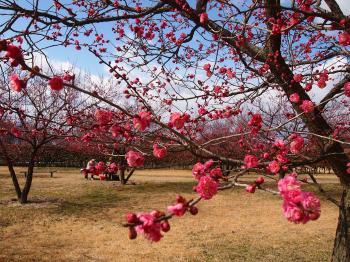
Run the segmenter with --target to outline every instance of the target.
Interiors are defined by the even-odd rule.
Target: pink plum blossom
[[[295,82],[301,82],[303,78],[303,75],[301,74],[295,74],[293,78]]]
[[[254,193],[256,188],[256,185],[253,184],[251,185],[246,186],[245,191],[246,189],[246,192],[250,193]]]
[[[246,168],[254,168],[258,166],[259,165],[259,161],[257,157],[253,155],[246,155],[244,159],[244,161]]]
[[[186,116],[181,114],[182,113],[172,113],[170,117],[170,122],[171,126],[175,126],[174,127],[179,130],[183,128],[187,118]]]
[[[95,167],[98,173],[103,173],[105,171],[106,167],[105,163],[101,161],[100,162],[99,161]]]
[[[130,151],[129,150],[125,156],[125,157],[129,166],[132,167],[138,167],[143,165],[145,160],[143,155],[142,153],[131,150]]]
[[[214,178],[215,180],[215,178],[219,178],[223,176],[222,172],[220,167],[217,167],[211,170],[210,171],[210,176]]]
[[[177,203],[177,204],[170,206],[167,207],[168,211],[176,216],[183,216],[185,213],[187,209],[187,206],[183,203]]]
[[[260,176],[256,178],[255,182],[258,186],[259,185],[264,183],[264,177],[262,176]]]
[[[208,14],[206,13],[201,13],[200,16],[200,22],[201,24],[205,24],[208,20]]]
[[[21,48],[14,45],[7,45],[6,50],[5,58],[6,57],[11,59],[11,66],[16,66],[19,64],[24,62],[24,59]]]
[[[196,190],[197,192],[203,199],[208,200],[212,198],[217,192],[218,188],[218,183],[210,177],[206,176],[202,176],[199,181],[198,185],[196,186]]]
[[[291,94],[289,98],[291,102],[295,103],[299,103],[300,102],[300,98],[298,94],[296,93],[292,93],[294,94]]]
[[[276,173],[280,170],[280,166],[278,162],[279,161],[274,160],[270,162],[269,161],[268,168],[271,173]]]
[[[62,78],[58,76],[55,76],[49,80],[48,83],[49,87],[53,90],[55,91],[59,91],[63,89],[63,80]]]
[[[98,109],[95,112],[95,118],[100,125],[105,125],[109,123],[112,120],[113,114],[112,112],[108,110]]]
[[[167,155],[167,151],[166,147],[162,147],[157,144],[154,144],[153,147],[153,154],[155,157],[160,159],[165,157]]]
[[[284,150],[286,146],[283,140],[279,139],[278,139],[274,142],[273,146],[276,147],[281,150]]]
[[[350,82],[348,82],[344,84],[344,92],[345,96],[350,97]]]
[[[314,111],[314,105],[312,101],[308,100],[303,100],[301,105],[300,106],[301,109],[306,113],[310,113]]]
[[[305,223],[311,220],[315,220],[319,218],[321,210],[320,209],[320,201],[313,193],[309,192],[302,192],[300,186],[300,182],[296,178],[296,174],[289,174],[278,182],[278,188],[281,195],[284,200],[282,207],[284,215],[289,221],[296,223]]]
[[[261,128],[262,118],[260,114],[256,113],[254,114],[252,114],[251,118],[248,122],[248,126],[251,126]]]
[[[192,169],[192,173],[194,177],[198,180],[204,175],[205,175],[205,166],[201,163],[199,162],[195,164]]]
[[[339,44],[343,46],[345,46],[350,45],[350,34],[346,32],[342,32],[344,33],[339,34]]]
[[[22,132],[18,129],[16,127],[12,127],[10,131],[12,135],[16,137],[17,138],[21,137],[22,136]]]
[[[156,217],[150,213],[142,213],[138,215],[138,219],[142,224],[136,226],[135,228],[137,233],[143,234],[145,238],[153,242],[157,242],[160,241],[163,236],[161,233],[161,223],[155,221]]]
[[[149,112],[141,112],[133,118],[133,122],[135,129],[142,132],[143,131],[148,127],[149,127],[151,119],[151,113]]]
[[[294,154],[299,154],[302,149],[304,145],[304,140],[301,136],[297,135],[293,137],[293,141],[290,144],[290,151]]]
[[[19,78],[17,74],[12,74],[10,77],[10,81],[11,87],[14,91],[19,92],[26,87],[26,85],[25,81],[24,81],[20,79]]]

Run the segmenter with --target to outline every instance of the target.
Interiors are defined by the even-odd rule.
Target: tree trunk
[[[339,213],[338,222],[334,244],[332,258],[332,262],[346,262],[350,261],[350,233],[349,229],[350,221],[350,188],[344,189],[341,201],[339,208]]]
[[[123,186],[126,182],[125,179],[125,168],[121,168],[120,171],[120,181]]]
[[[321,152],[328,154],[326,160],[327,164],[331,167],[335,174],[339,177],[341,185],[345,188],[345,192],[341,201],[338,225],[332,259],[336,261],[350,262],[350,248],[348,236],[350,221],[350,211],[349,207],[350,203],[350,175],[347,173],[346,166],[350,159],[344,152],[344,150],[341,144],[335,141],[327,142],[320,138],[315,138],[318,144]],[[278,67],[273,63],[269,63],[270,68],[275,77],[287,96],[290,97],[291,94],[296,93],[298,94],[301,100],[310,100],[310,98],[301,85],[297,82],[293,81],[293,73],[280,54],[278,57]],[[301,114],[302,119],[310,132],[328,137],[333,133],[333,129],[325,119],[320,110],[316,106],[313,113],[305,114],[296,103],[292,103],[293,107],[297,113]],[[271,48],[275,51],[279,51],[279,49]]]
[[[7,162],[8,167],[11,177],[16,193],[18,201],[19,200],[20,200],[22,194],[20,186],[14,169],[12,162]]]
[[[26,180],[24,187],[22,191],[21,197],[20,200],[21,203],[24,204],[28,202],[28,195],[31,187],[33,174],[34,164],[34,160],[31,160],[29,163],[28,168]]]
[[[19,201],[21,197],[21,189],[15,172],[13,163],[7,151],[5,146],[2,141],[1,139],[0,141],[0,147],[5,158],[12,181],[16,192],[17,198]]]
[[[125,183],[124,183],[125,185],[133,174],[136,169],[134,168],[132,168],[129,173],[126,179],[125,178]]]

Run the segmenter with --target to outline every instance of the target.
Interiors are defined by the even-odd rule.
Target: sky
[[[45,51],[51,62],[57,69],[68,69],[68,67],[75,67],[78,72],[87,73],[91,73],[96,80],[100,76],[104,78],[109,76],[108,70],[105,66],[101,66],[98,62],[97,58],[89,52],[83,49],[80,51],[75,50],[72,46],[68,47],[58,46],[59,47],[50,48]],[[111,31],[111,23],[101,23],[97,25],[97,29],[100,34],[103,33],[106,37],[106,39],[113,39],[114,35]],[[346,15],[350,15],[350,0],[336,0]],[[320,100],[330,87],[330,85],[323,90],[314,94],[316,96],[316,100]],[[52,2],[48,0],[46,1],[40,1],[41,6],[42,4],[43,9],[49,5]],[[292,2],[287,0],[282,0],[282,5],[288,5]],[[321,7],[327,8],[323,0]],[[38,56],[38,60],[42,60],[42,56]],[[0,21],[5,18],[0,17]],[[21,24],[18,25],[21,27]]]
[[[97,64],[98,61],[95,56],[88,52],[83,50],[80,51],[81,55],[77,55],[77,51],[71,47],[67,48],[63,47],[56,47],[47,51],[48,56],[56,61],[68,62],[73,65],[79,67],[81,70],[98,75],[103,75],[108,74],[106,68],[101,66]],[[113,39],[113,33],[111,33],[110,28],[111,24],[106,23],[102,23],[98,25],[98,29],[99,33],[102,33],[109,38]],[[350,15],[350,0],[336,0],[346,15]],[[287,5],[292,2],[289,0],[281,0],[282,5]],[[322,1],[321,7],[328,9],[324,1]]]

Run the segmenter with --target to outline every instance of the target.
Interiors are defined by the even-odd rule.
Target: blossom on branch
[[[310,113],[314,111],[314,105],[312,101],[308,100],[303,100],[301,105],[300,106],[301,109],[306,113]]]
[[[155,157],[160,159],[165,157],[167,155],[167,151],[166,147],[162,147],[157,144],[154,144],[153,147],[153,154]]]
[[[133,118],[133,122],[135,129],[136,129],[141,132],[145,130],[146,128],[150,126],[151,117],[151,113],[149,112],[141,112]]]
[[[59,91],[63,89],[63,80],[62,78],[58,76],[55,76],[49,80],[48,83],[49,87],[53,90],[55,91]]]
[[[289,221],[296,223],[306,223],[311,220],[315,220],[319,218],[321,210],[320,209],[320,201],[313,193],[309,192],[302,192],[300,187],[300,183],[297,179],[296,174],[290,174],[285,177],[278,182],[278,188],[281,195],[283,199],[283,203],[282,207],[284,215]]]
[[[125,157],[129,166],[132,167],[138,167],[144,165],[144,161],[145,161],[144,157],[142,153],[131,150],[130,151],[129,150],[125,156]]]
[[[246,155],[244,159],[245,167],[248,168],[254,168],[258,166],[259,165],[259,161],[257,157],[253,155]]]
[[[204,199],[207,200],[211,199],[217,192],[218,188],[218,182],[216,182],[213,178],[206,176],[204,176],[199,179],[199,182],[196,188],[197,193]]]
[[[14,91],[19,92],[26,87],[26,84],[24,80],[19,79],[18,75],[16,74],[12,74],[10,77],[10,81],[11,87]]]
[[[95,118],[99,124],[100,125],[105,125],[112,121],[113,115],[113,113],[111,111],[107,110],[97,109],[95,112]]]

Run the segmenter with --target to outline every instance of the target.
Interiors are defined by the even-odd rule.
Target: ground
[[[209,201],[203,201],[198,205],[199,211],[197,217],[187,214],[183,217],[170,220],[171,229],[159,243],[149,243],[142,236],[133,241],[128,240],[126,229],[121,226],[127,211],[148,211],[152,209],[164,210],[168,204],[173,203],[176,193],[181,194],[189,199],[196,195],[191,191],[194,184],[190,170],[141,170],[136,172],[133,178],[135,185],[120,186],[117,182],[97,181],[85,181],[77,169],[61,168],[51,179],[47,173],[37,173],[34,178],[30,198],[32,202],[24,206],[10,200],[15,196],[8,173],[4,167],[0,167],[0,261],[132,261],[194,261],[329,261],[331,254],[338,213],[337,207],[321,196],[322,212],[319,220],[303,225],[296,225],[289,222],[282,215],[280,198],[265,192],[247,193],[242,189],[234,189],[222,192]],[[335,175],[317,175],[327,190],[333,195],[338,196],[339,190]],[[317,190],[306,185],[306,190]]]

